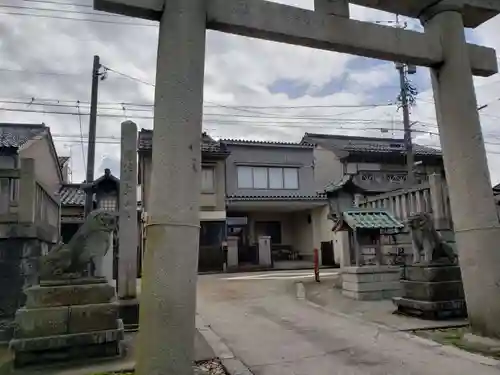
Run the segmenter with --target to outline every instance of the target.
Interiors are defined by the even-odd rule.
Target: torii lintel
[[[439,66],[443,60],[441,41],[433,39],[428,35],[414,31],[397,29],[387,26],[333,16],[317,11],[313,11],[262,0],[205,0],[207,12],[207,28],[244,36],[326,50],[391,61],[397,61],[421,66],[432,67]],[[165,0],[94,0],[95,9],[151,20],[160,20],[165,4]],[[468,47],[473,75],[488,77],[499,71],[495,50],[469,43]],[[471,8],[470,14],[475,14],[475,22],[497,13],[495,8],[487,10],[483,8]],[[407,14],[414,15],[417,10],[415,4],[421,0],[395,1],[377,1],[376,4],[387,4],[387,9],[392,9],[389,4],[397,4],[401,3],[413,4],[414,8],[408,7]],[[374,7],[375,0],[355,0],[354,2]],[[469,3],[492,3],[485,0],[460,0]],[[482,19],[477,14],[484,14]]]

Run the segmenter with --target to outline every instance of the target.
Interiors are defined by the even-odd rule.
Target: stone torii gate
[[[500,1],[480,0],[351,0],[352,3],[420,19],[425,28],[425,34],[349,19],[349,0],[315,0],[315,12],[261,0],[93,0],[96,9],[160,22],[156,86],[153,151],[152,203],[148,221],[148,239],[141,306],[140,337],[138,347],[138,375],[190,375],[193,353],[199,224],[200,139],[202,119],[206,28],[256,38],[429,67],[431,73],[447,181],[470,321],[474,332],[500,339],[500,248],[500,226],[495,207],[477,106],[472,75],[489,76],[498,72],[495,50],[465,43],[464,27],[476,27],[500,12]]]

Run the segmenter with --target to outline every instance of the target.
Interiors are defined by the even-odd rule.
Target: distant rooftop
[[[70,159],[70,157],[66,156],[60,156],[59,158],[58,156],[59,163],[62,168]]]
[[[214,139],[204,132],[201,136],[201,148],[202,152],[206,153],[219,154],[226,154],[227,152],[224,145]],[[138,146],[138,151],[151,151],[153,144],[153,130],[146,129],[142,129],[139,133]]]
[[[81,188],[80,184],[66,184],[60,187],[59,193],[61,205],[66,206],[85,206],[85,192]]]
[[[290,142],[268,141],[249,140],[239,139],[221,139],[220,142],[229,145],[237,145],[260,146],[279,146],[288,147],[307,148],[311,148],[314,146],[312,145],[300,142],[299,143],[295,142]]]
[[[30,140],[36,137],[44,134],[49,131],[45,124],[26,124],[4,123],[0,123],[0,147],[15,148],[19,148],[26,144]]]
[[[306,133],[302,139],[302,143],[307,144],[314,144],[330,150],[346,151],[350,154],[357,153],[375,153],[404,154],[405,152],[404,139],[388,138],[366,137],[338,135],[324,134]],[[441,150],[430,147],[417,144],[413,144],[414,154],[421,156],[442,156]]]

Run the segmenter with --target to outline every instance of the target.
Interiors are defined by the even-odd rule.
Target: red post
[[[319,254],[318,249],[314,249],[314,258],[313,256],[314,262],[314,272],[315,280],[316,282],[320,282],[319,269]]]

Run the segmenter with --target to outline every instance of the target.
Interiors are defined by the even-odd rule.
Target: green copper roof
[[[353,229],[397,229],[402,228],[405,226],[388,212],[383,210],[353,210],[343,212],[343,218],[346,224]]]

